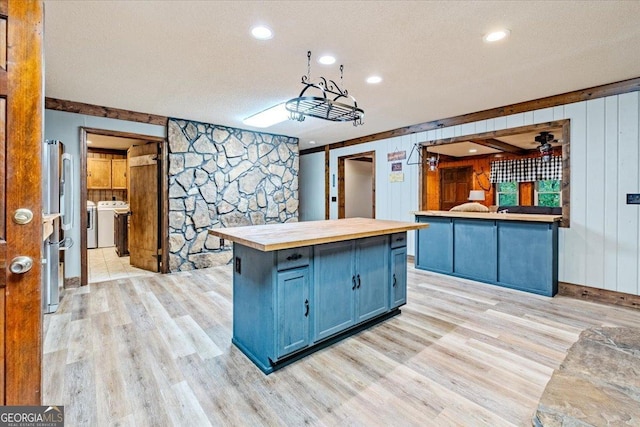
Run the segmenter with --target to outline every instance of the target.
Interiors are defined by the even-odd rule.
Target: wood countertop
[[[417,211],[412,213],[417,216],[432,216],[458,218],[466,218],[492,220],[524,221],[537,222],[545,222],[550,223],[560,221],[562,220],[562,215],[556,215],[526,214],[504,213],[476,212],[436,211]]]
[[[360,218],[350,218],[334,220],[311,221],[224,228],[209,229],[209,234],[241,244],[262,251],[271,251],[361,238],[419,229],[428,227],[427,223],[418,223]]]

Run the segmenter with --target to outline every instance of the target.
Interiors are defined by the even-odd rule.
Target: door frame
[[[375,151],[369,151],[338,157],[338,218],[345,218],[345,161],[354,158],[372,156],[372,218],[376,217],[375,195],[376,193],[376,156]]]
[[[159,190],[160,204],[161,208],[159,213],[160,219],[159,239],[161,254],[161,262],[160,273],[168,273],[168,197],[168,181],[167,177],[168,169],[168,144],[166,138],[140,134],[110,130],[85,127],[80,127],[80,206],[81,212],[80,219],[80,225],[81,229],[80,236],[81,270],[80,283],[82,287],[88,284],[87,227],[87,215],[82,213],[86,212],[87,194],[87,134],[93,134],[116,137],[145,140],[151,142],[160,143],[161,151],[161,158],[162,178]]]

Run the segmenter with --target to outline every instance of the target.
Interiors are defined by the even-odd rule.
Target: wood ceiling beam
[[[507,143],[493,138],[481,139],[475,138],[469,140],[469,142],[498,150],[505,152],[516,154],[523,154],[527,151],[521,148]]]

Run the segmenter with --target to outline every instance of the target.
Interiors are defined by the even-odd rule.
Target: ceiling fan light
[[[273,38],[273,31],[267,27],[262,25],[260,25],[252,28],[251,33],[253,37],[259,40],[267,40]]]

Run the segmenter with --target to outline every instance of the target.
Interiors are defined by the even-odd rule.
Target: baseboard
[[[65,289],[70,288],[76,288],[80,287],[80,277],[70,277],[64,279],[64,287]]]
[[[408,255],[407,258],[407,262],[410,263],[415,263],[415,257],[412,255]]]
[[[640,296],[631,294],[579,285],[562,282],[558,282],[558,295],[560,295],[607,304],[612,304],[625,307],[640,309]]]

